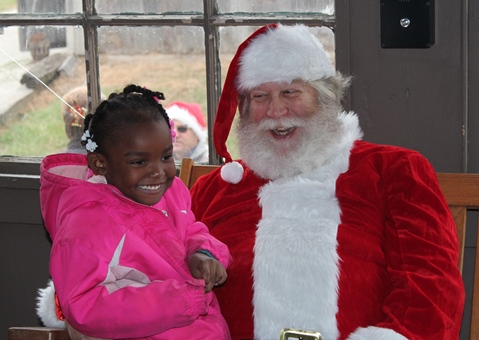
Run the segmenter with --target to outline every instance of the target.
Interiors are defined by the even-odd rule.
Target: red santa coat
[[[455,225],[431,164],[417,152],[397,147],[372,144],[357,139],[361,136],[356,119],[348,119],[343,140],[334,158],[318,169],[296,177],[269,182],[258,177],[240,161],[245,170],[241,181],[237,184],[226,183],[222,178],[220,169],[200,179],[192,189],[193,209],[197,219],[203,221],[210,229],[211,234],[228,245],[233,257],[227,282],[216,290],[223,314],[228,322],[233,339],[277,339],[282,328],[288,327],[320,331],[324,340],[341,339],[458,339],[465,297],[462,279],[458,267],[458,244]]]

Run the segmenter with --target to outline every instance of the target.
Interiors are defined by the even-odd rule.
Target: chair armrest
[[[8,340],[70,340],[70,338],[67,330],[58,328],[36,327],[10,327],[8,331]]]

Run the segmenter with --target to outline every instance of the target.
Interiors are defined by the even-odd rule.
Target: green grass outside
[[[0,132],[0,154],[5,155],[40,156],[44,156],[48,154],[60,152],[66,149],[68,139],[64,130],[64,126],[60,112],[60,102],[57,101],[46,107],[32,112],[26,112],[21,120],[9,124],[8,129],[3,128]]]
[[[15,9],[17,6],[17,0],[2,0],[0,3],[0,12],[8,10]]]

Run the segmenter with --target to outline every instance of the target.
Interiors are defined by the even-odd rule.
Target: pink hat
[[[207,136],[206,129],[206,123],[205,118],[200,106],[196,103],[188,103],[176,101],[170,104],[166,109],[166,111],[170,119],[179,121],[191,128],[195,134],[201,141],[205,141]]]
[[[217,153],[228,162],[232,160],[226,146],[226,142],[235,116],[238,104],[238,91],[248,90],[267,82],[290,82],[296,79],[301,79],[305,81],[319,80],[333,76],[335,71],[327,54],[318,39],[310,33],[307,27],[303,25],[285,26],[278,24],[269,24],[257,30],[240,45],[230,65],[223,88],[214,125],[214,143]]]

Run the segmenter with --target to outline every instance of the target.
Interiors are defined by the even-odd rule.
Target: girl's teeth
[[[140,186],[141,189],[148,190],[157,190],[162,187],[160,186],[162,185],[159,185],[155,186]]]

